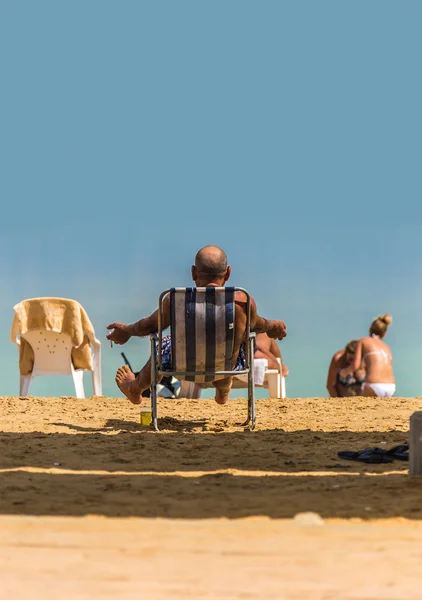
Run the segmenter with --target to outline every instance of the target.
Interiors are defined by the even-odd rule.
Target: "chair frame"
[[[254,381],[254,345],[256,334],[250,331],[251,323],[251,298],[249,293],[243,288],[237,287],[233,287],[234,292],[243,292],[246,296],[247,300],[246,311],[247,321],[245,334],[246,342],[245,346],[246,368],[241,371],[211,371],[162,371],[161,351],[163,334],[162,327],[162,317],[161,319],[164,297],[173,291],[185,290],[187,288],[169,288],[162,292],[159,297],[158,308],[158,332],[150,335],[151,349],[151,402],[152,424],[155,431],[159,431],[158,423],[157,400],[157,386],[159,377],[172,375],[182,380],[185,376],[208,375],[224,375],[229,376],[244,375],[248,375],[248,414],[247,419],[243,425],[245,426],[249,425],[251,430],[255,429],[256,419],[255,390]],[[196,290],[203,291],[207,289],[201,287]]]

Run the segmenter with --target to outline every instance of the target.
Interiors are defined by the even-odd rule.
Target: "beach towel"
[[[256,385],[263,385],[267,368],[267,364],[266,359],[255,359],[254,362],[254,381]]]
[[[14,344],[20,337],[19,356],[19,367],[21,375],[27,375],[32,372],[34,363],[34,354],[30,344],[21,336],[34,329],[42,329],[55,332],[69,334],[74,347],[72,351],[72,364],[75,369],[83,369],[92,371],[92,360],[90,344],[96,339],[94,329],[84,308],[76,301],[70,299],[45,297],[25,300],[14,306],[14,316],[11,331],[11,339]]]

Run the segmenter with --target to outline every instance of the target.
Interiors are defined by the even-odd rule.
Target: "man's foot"
[[[213,384],[216,389],[215,399],[216,403],[222,405],[227,403],[232,385],[232,377],[230,376],[213,382]]]
[[[117,385],[123,394],[134,404],[141,404],[142,398],[141,394],[143,390],[139,389],[138,383],[133,373],[126,364],[117,370],[115,380]]]
[[[230,387],[225,389],[220,389],[216,388],[215,400],[216,402],[217,403],[221,405],[226,404],[229,398],[230,391]]]

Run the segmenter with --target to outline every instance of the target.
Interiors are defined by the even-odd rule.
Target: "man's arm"
[[[148,317],[144,318],[133,324],[127,325],[120,323],[112,323],[106,328],[112,331],[107,335],[107,339],[117,344],[123,345],[132,337],[144,337],[158,331],[158,320],[159,312],[158,309]],[[162,322],[162,329],[166,329],[170,324],[170,300],[169,296],[166,296],[163,301]]]
[[[253,298],[251,296],[251,331],[258,333],[266,333],[271,338],[283,339],[286,335],[286,326],[283,321],[277,320],[268,320],[263,318],[258,315],[257,311],[256,304]]]

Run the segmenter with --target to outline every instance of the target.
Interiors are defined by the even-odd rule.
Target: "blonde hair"
[[[351,340],[345,347],[345,351],[349,353],[354,354],[355,352],[358,341],[356,340]]]
[[[369,330],[371,335],[376,335],[383,339],[387,331],[388,327],[392,322],[392,316],[388,314],[383,315],[379,315],[372,323]]]

